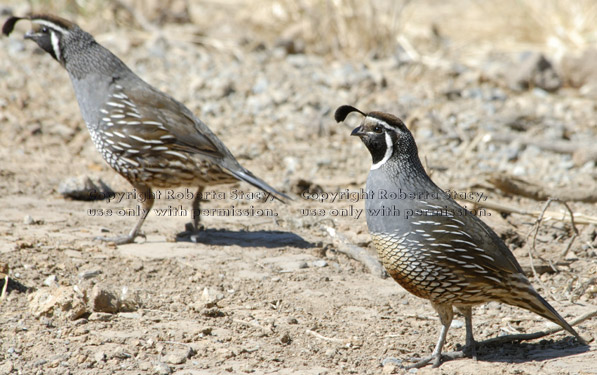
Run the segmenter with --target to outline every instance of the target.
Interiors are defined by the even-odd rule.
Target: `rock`
[[[452,328],[456,329],[464,327],[464,323],[463,321],[454,319],[451,323],[450,328]]]
[[[94,354],[94,358],[95,362],[105,362],[107,358],[106,353],[102,351],[99,351]]]
[[[130,290],[126,286],[121,289],[120,293],[113,288],[106,287],[100,284],[96,284],[92,290],[89,298],[89,302],[91,311],[103,313],[108,313],[113,314],[119,312],[132,312],[137,310],[140,304],[138,293]]]
[[[203,307],[207,308],[211,308],[217,306],[217,303],[224,298],[224,294],[220,293],[214,289],[205,287],[203,291],[201,296],[201,300],[204,304]]]
[[[312,263],[314,267],[323,268],[323,267],[327,267],[328,265],[327,261],[320,259],[322,260],[317,260]]]
[[[91,201],[100,200],[115,196],[113,190],[100,179],[94,181],[86,176],[80,176],[78,177],[70,177],[65,179],[59,184],[58,191],[63,197],[75,200]]]
[[[102,273],[101,270],[97,269],[91,269],[89,270],[83,271],[78,274],[79,278],[80,278],[85,280],[93,278],[101,274]]]
[[[385,374],[394,374],[398,373],[398,369],[400,368],[393,363],[387,363],[387,364],[383,366],[382,373]]]
[[[26,215],[23,220],[23,223],[26,225],[31,225],[36,224],[36,221],[30,215]]]
[[[549,92],[557,91],[561,87],[562,82],[551,63],[546,59],[544,55],[538,52],[532,52],[528,51],[522,53],[519,57],[519,61],[512,64],[506,74],[506,78],[508,85],[512,90],[519,91],[523,91],[533,87],[537,87]]]
[[[210,327],[203,327],[200,329],[201,335],[202,336],[208,336],[212,334],[212,330],[214,330]]]
[[[290,334],[287,332],[285,332],[281,334],[279,338],[279,342],[285,345],[286,345],[290,344],[292,340]]]
[[[170,374],[172,370],[171,369],[167,364],[163,363],[159,362],[161,363],[157,363],[154,368],[154,372],[159,375],[168,375]]]
[[[398,373],[400,368],[402,367],[402,360],[390,357],[391,358],[385,358],[382,362],[382,368],[383,366],[382,373],[385,374],[391,374]]]
[[[151,363],[146,361],[140,361],[138,364],[139,369],[146,372],[150,370],[151,368]]]
[[[122,347],[118,347],[113,350],[111,356],[110,354],[110,358],[121,359],[121,360],[128,359],[132,357],[132,355],[123,348]]]
[[[118,312],[119,306],[119,298],[114,292],[103,287],[98,284],[96,284],[93,288],[90,295],[90,304],[91,310],[95,312],[114,313]]]
[[[120,312],[118,315],[119,317],[127,319],[139,319],[141,318],[141,314],[132,312]]]
[[[130,312],[137,311],[141,304],[141,300],[138,291],[129,289],[131,288],[125,287],[127,286],[121,288],[121,292],[119,298],[119,312]]]
[[[33,293],[28,297],[29,301],[29,309],[33,315],[37,317],[46,316],[52,316],[60,318],[64,318],[70,320],[75,320],[88,313],[87,304],[87,298],[84,292],[77,290],[73,287],[62,286],[51,290],[41,289]]]
[[[47,286],[52,287],[57,285],[57,279],[56,275],[50,275],[43,281],[43,285]]]
[[[186,361],[187,357],[186,353],[172,353],[170,354],[169,354],[164,357],[164,361],[169,364],[173,364],[175,365],[182,364]]]
[[[224,312],[222,312],[219,308],[215,307],[211,307],[213,308],[205,308],[200,311],[201,315],[208,317],[212,317],[213,318],[217,317],[221,317],[225,316]]]

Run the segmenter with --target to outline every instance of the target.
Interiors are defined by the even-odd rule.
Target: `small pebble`
[[[288,332],[284,332],[279,338],[280,343],[285,344],[289,344],[292,340],[290,335]]]
[[[94,354],[94,360],[99,363],[99,362],[103,362],[106,360],[106,356],[105,352],[101,351],[99,351]]]
[[[324,260],[317,260],[313,262],[313,266],[316,267],[320,268],[327,267],[328,265],[328,263]]]
[[[94,312],[90,314],[88,318],[88,321],[109,321],[113,319],[115,315],[108,313]]]
[[[101,270],[97,269],[90,269],[92,270],[88,270],[80,272],[78,276],[82,279],[90,279],[95,277],[101,274],[102,273]]]
[[[44,280],[43,285],[51,287],[57,284],[57,279],[56,275],[50,275]]]
[[[464,327],[464,322],[460,320],[453,320],[451,323],[450,329],[451,328],[460,328]]]
[[[139,319],[141,318],[141,314],[132,312],[122,312],[117,315],[120,317],[128,319]]]
[[[186,361],[187,357],[186,354],[178,353],[172,353],[165,356],[164,361],[169,364],[176,364],[174,365],[182,364]]]
[[[159,375],[168,375],[171,373],[171,369],[167,364],[163,363],[159,362],[161,363],[156,364],[154,368],[155,373]]]

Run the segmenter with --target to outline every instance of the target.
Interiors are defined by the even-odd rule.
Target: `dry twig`
[[[323,226],[326,232],[334,241],[339,251],[364,264],[372,274],[376,275],[381,278],[388,277],[381,263],[364,249],[351,243],[346,237],[339,233],[334,228],[327,226]]]
[[[597,202],[597,189],[593,187],[578,188],[580,187],[568,188],[550,189],[521,179],[516,177],[505,174],[491,174],[487,179],[488,182],[500,190],[505,193],[526,197],[536,200],[543,201],[553,197],[563,201],[577,201],[591,203]]]
[[[344,344],[348,343],[348,341],[340,339],[334,338],[330,338],[322,335],[314,331],[310,330],[306,330],[306,333],[310,334],[319,339],[326,341],[333,342],[337,343]]]
[[[463,199],[458,200],[469,202],[480,207],[486,208],[506,213],[514,213],[522,215],[537,217],[541,216],[541,211],[530,211],[500,203],[483,201],[479,201],[472,199]],[[571,220],[571,215],[567,212],[562,212],[546,211],[544,214],[544,221],[553,220],[567,222]],[[582,225],[597,224],[597,217],[585,215],[580,213],[574,213],[574,223]]]
[[[481,345],[501,344],[507,342],[532,340],[550,335],[551,334],[564,330],[561,326],[557,326],[552,328],[537,332],[525,334],[519,334],[497,337],[482,341],[477,344]],[[597,316],[597,310],[594,310],[570,322],[570,325],[573,326],[577,325],[596,316]]]
[[[546,211],[553,201],[563,204],[569,213],[571,223],[574,233],[569,242],[565,250],[560,257],[560,259],[565,255],[572,245],[579,233],[574,220],[574,215],[567,203],[555,198],[549,198],[546,202],[540,214],[533,227],[527,236],[527,240],[534,230],[532,245],[528,252],[530,261],[530,266],[533,272],[534,277],[540,283],[544,290],[549,291],[538,276],[538,275],[534,266],[533,257],[533,253],[536,253],[536,241],[538,233]],[[543,259],[542,257],[538,256],[538,258],[547,263],[554,272],[559,272],[550,260]]]

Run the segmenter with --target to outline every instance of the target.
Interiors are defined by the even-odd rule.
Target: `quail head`
[[[114,241],[120,244],[133,242],[153,204],[152,188],[171,188],[183,186],[198,186],[192,205],[193,213],[199,213],[201,193],[206,186],[231,183],[241,179],[282,201],[288,197],[273,188],[240,165],[228,149],[209,128],[181,103],[151,86],[135,74],[116,56],[95,41],[94,37],[73,23],[57,16],[41,14],[24,17],[10,17],[3,26],[3,33],[9,36],[18,20],[26,19],[32,22],[34,28],[24,36],[35,42],[63,66],[69,74],[81,112],[95,146],[109,165],[132,184],[140,196],[149,198],[140,203],[141,214],[136,224],[129,234],[121,237],[100,239]],[[194,229],[198,228],[200,215],[195,214],[193,218]]]
[[[368,149],[372,158],[372,165],[367,179],[366,188],[369,194],[365,204],[368,228],[380,258],[387,272],[403,287],[412,294],[429,300],[439,315],[442,326],[439,338],[432,354],[410,367],[421,367],[432,361],[434,367],[439,366],[442,356],[441,352],[453,317],[453,306],[464,315],[466,323],[466,348],[469,355],[476,357],[476,352],[472,329],[472,306],[489,301],[497,301],[529,310],[556,323],[576,337],[584,345],[584,341],[578,334],[533,288],[519,264],[509,249],[490,227],[456,202],[433,182],[422,167],[413,135],[399,118],[387,113],[377,112],[366,113],[347,105],[338,108],[335,113],[336,122],[341,122],[353,111],[365,116],[362,122],[350,135],[358,136]]]

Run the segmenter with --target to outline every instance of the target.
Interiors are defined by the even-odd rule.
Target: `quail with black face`
[[[10,17],[3,26],[3,33],[9,36],[18,20],[25,19],[32,21],[33,29],[24,36],[35,42],[62,65],[69,74],[79,105],[81,113],[96,147],[108,164],[131,183],[140,195],[149,198],[140,203],[142,214],[133,229],[126,235],[114,238],[100,238],[121,244],[133,242],[153,204],[152,188],[171,188],[183,186],[197,186],[198,190],[192,204],[193,212],[198,214],[201,194],[206,186],[232,183],[241,179],[283,201],[288,198],[240,165],[228,149],[209,128],[181,103],[151,86],[135,74],[116,56],[95,41],[92,36],[70,21],[51,15],[32,15],[27,17]],[[198,228],[200,215],[196,214],[193,219],[194,229]]]
[[[431,356],[421,360],[410,367],[421,367],[432,361],[434,367],[440,366],[442,357],[442,350],[453,316],[453,306],[464,315],[466,327],[466,352],[476,359],[476,351],[472,328],[472,306],[486,302],[496,301],[526,309],[556,323],[576,337],[579,342],[586,344],[575,330],[534,289],[510,250],[491,228],[452,199],[433,182],[422,167],[415,141],[411,133],[400,119],[388,113],[376,112],[365,113],[351,106],[338,107],[335,113],[335,120],[342,123],[351,112],[356,112],[364,117],[361,125],[354,129],[351,135],[359,137],[371,154],[372,162],[366,185],[370,197],[366,201],[367,225],[380,258],[387,272],[403,287],[412,294],[429,300],[439,315],[442,326],[438,341]]]

